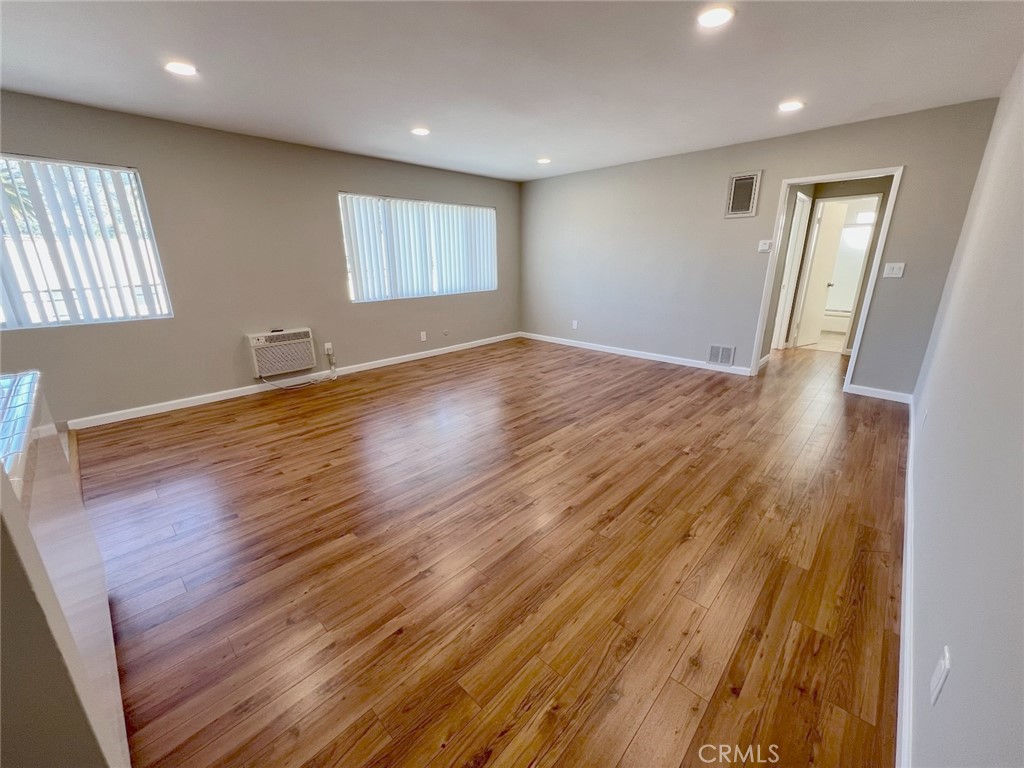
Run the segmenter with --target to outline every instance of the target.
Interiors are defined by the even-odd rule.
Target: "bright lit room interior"
[[[2,7],[0,346],[2,573],[0,760],[9,767],[536,766],[671,768],[712,765],[1024,767],[1024,4],[1017,2],[30,2],[7,0]]]

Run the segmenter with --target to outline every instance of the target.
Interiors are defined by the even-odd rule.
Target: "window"
[[[497,286],[496,217],[494,208],[375,197],[342,193],[339,197],[347,266],[349,295],[355,303],[495,290]]]
[[[0,264],[0,327],[6,329],[94,323],[172,316],[172,312],[138,174],[133,169],[65,163],[3,154],[0,158],[0,179],[3,189],[0,212],[3,238],[3,255]]]

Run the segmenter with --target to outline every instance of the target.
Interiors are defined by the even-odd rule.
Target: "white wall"
[[[1023,59],[1001,100],[940,307],[915,397],[911,444],[912,564],[909,614],[912,630],[910,718],[902,723],[903,736],[910,726],[913,766],[1024,766],[1024,309],[1024,102]],[[929,701],[929,679],[944,644],[951,648],[951,672],[940,700],[933,708]]]

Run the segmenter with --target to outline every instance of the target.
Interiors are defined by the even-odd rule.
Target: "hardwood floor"
[[[781,766],[892,766],[894,758],[907,409],[902,405],[841,394],[840,356],[800,349],[776,354],[763,375],[752,379],[528,341],[517,340],[350,376],[305,390],[269,393],[82,431],[78,438],[83,490],[106,562],[134,766],[694,766],[767,762],[774,744]]]

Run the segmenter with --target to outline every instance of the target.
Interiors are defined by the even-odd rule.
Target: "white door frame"
[[[854,305],[851,313],[856,312],[864,285],[867,263],[872,255],[870,251],[865,253],[864,261],[858,274],[858,279],[854,295],[855,299]],[[878,197],[878,203],[876,206],[876,219],[872,226],[872,231],[869,243],[874,240],[875,233],[880,225],[878,217],[882,195],[881,193],[873,193],[866,195],[862,195],[852,196],[855,200],[863,197]],[[848,327],[843,354],[852,354],[852,345],[851,340],[853,328]],[[860,314],[864,314],[866,303],[863,306]],[[879,238],[878,249],[879,251],[881,246],[881,241]]]
[[[797,347],[798,339],[794,340],[794,336],[798,336],[798,329],[803,319],[804,305],[807,295],[807,286],[820,232],[820,225],[826,199],[816,199],[813,206],[811,235],[808,242],[806,242],[797,278],[797,288],[791,317],[790,332],[785,341],[787,347]]]
[[[814,212],[814,198],[797,190],[794,208],[794,219],[790,226],[790,236],[786,246],[786,260],[783,266],[784,271],[771,349],[781,349],[788,346],[786,332],[790,323],[799,277],[794,268],[801,263],[801,259],[808,248],[808,232]],[[796,214],[796,208],[802,197],[809,207],[808,216],[801,239],[801,247],[795,252],[790,252],[790,245],[798,232],[794,229],[799,220]]]
[[[793,333],[798,327],[803,315],[807,284],[814,259],[823,207],[827,203],[876,198],[876,220],[871,226],[871,237],[869,241],[868,250],[864,255],[864,263],[861,264],[854,293],[855,303],[851,313],[856,311],[860,298],[860,292],[864,285],[864,276],[870,254],[870,245],[873,240],[878,223],[877,217],[879,205],[883,194],[875,193],[819,198],[813,199],[814,205],[812,212],[812,234],[805,246],[799,270],[797,292],[792,306],[791,325],[792,330],[788,338],[783,339],[783,348],[796,347],[796,343],[792,341]],[[848,328],[844,354],[848,354],[850,348],[849,344],[852,328]]]
[[[880,267],[904,166],[892,167],[788,179],[783,180],[773,235],[773,247],[768,260],[750,367],[751,375],[756,375],[762,366],[759,358],[766,328],[779,252],[778,243],[784,231],[787,198],[790,187],[794,186],[890,176],[894,177],[880,227],[878,242],[872,257],[872,263],[856,331],[850,360],[843,388],[844,393],[850,391],[863,333]]]

